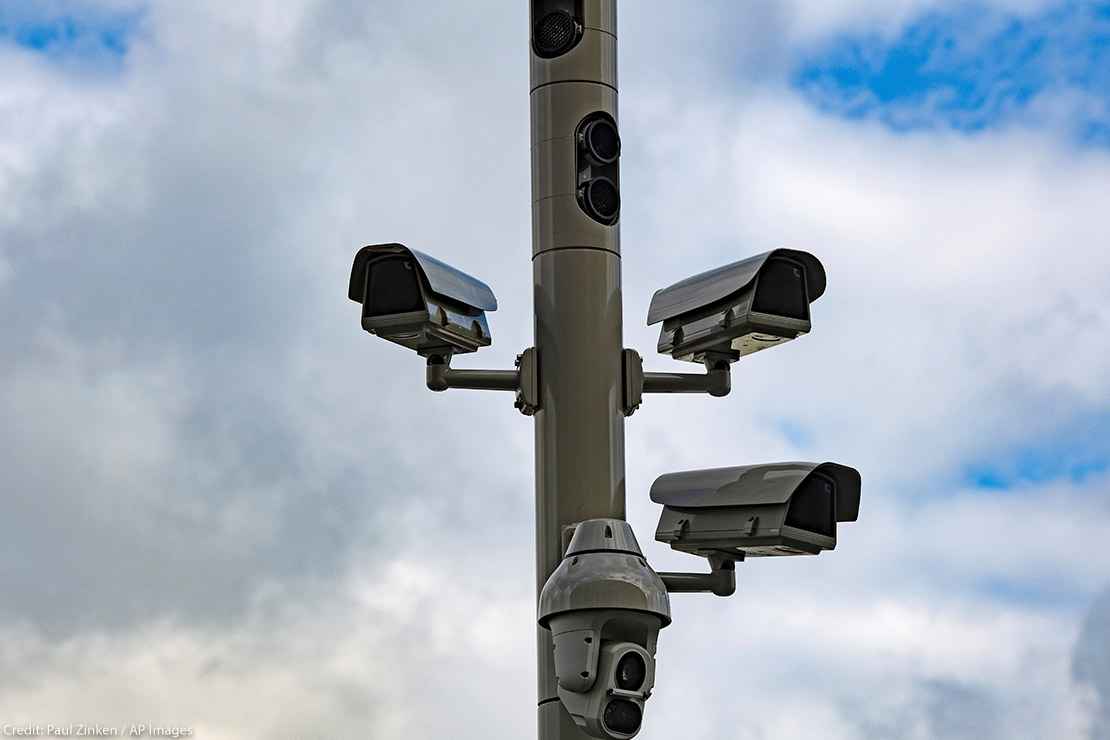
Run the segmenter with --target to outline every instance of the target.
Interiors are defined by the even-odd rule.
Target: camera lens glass
[[[604,710],[603,719],[605,726],[612,731],[624,734],[635,734],[639,729],[642,722],[642,712],[638,705],[626,699],[615,699],[608,704]]]
[[[560,10],[545,14],[536,24],[533,30],[533,36],[537,52],[544,56],[556,56],[568,50],[574,45],[577,34],[577,24],[573,17],[565,11]]]
[[[598,164],[610,164],[618,159],[620,152],[620,139],[616,127],[608,120],[603,118],[589,122],[583,131],[583,142],[591,158]]]
[[[780,258],[771,258],[760,272],[752,311],[804,320],[808,318],[809,301],[806,293],[805,270],[801,265],[793,261]]]
[[[641,655],[634,652],[627,652],[618,662],[616,670],[616,684],[620,689],[632,691],[641,688],[646,678],[646,665]]]
[[[620,209],[620,200],[619,193],[614,183],[607,178],[597,178],[587,183],[585,187],[585,204],[590,214],[603,223],[610,224],[615,221]]]
[[[836,531],[835,518],[835,487],[832,481],[820,475],[811,474],[791,498],[785,525],[835,538]]]
[[[411,260],[397,255],[370,264],[366,286],[366,297],[364,301],[364,316],[379,316],[423,310],[427,309],[419,285],[419,279]]]

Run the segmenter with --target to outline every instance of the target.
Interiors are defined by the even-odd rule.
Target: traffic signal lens
[[[616,684],[620,689],[632,691],[640,689],[643,685],[646,678],[646,665],[642,657],[638,653],[630,652],[622,656],[617,665],[616,674]]]
[[[584,144],[591,158],[598,164],[609,164],[616,161],[620,154],[620,141],[619,134],[614,124],[603,118],[591,122],[586,126],[582,134]]]
[[[596,178],[586,184],[584,192],[584,204],[591,216],[605,224],[611,224],[615,222],[620,208],[620,196],[615,184],[607,178]]]
[[[615,699],[608,704],[604,710],[603,719],[605,726],[611,731],[624,734],[635,734],[640,728],[642,721],[642,712],[639,706],[633,702],[625,699]]]
[[[547,13],[537,22],[533,30],[533,37],[537,52],[542,56],[552,57],[557,56],[569,50],[575,44],[577,33],[577,24],[571,14],[561,10]]]
[[[426,310],[426,306],[420,289],[418,274],[410,259],[398,256],[388,258],[371,263],[368,272],[364,305],[364,316],[371,317]]]

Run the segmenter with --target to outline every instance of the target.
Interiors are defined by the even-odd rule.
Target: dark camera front
[[[647,673],[646,665],[641,655],[634,652],[628,652],[617,663],[615,681],[618,687],[623,690],[633,691],[638,690],[643,686]]]
[[[809,309],[804,266],[791,260],[772,257],[760,271],[752,308],[754,312],[769,314],[802,320],[809,319]]]
[[[419,282],[419,273],[411,258],[407,256],[391,256],[373,262],[369,264],[363,306],[363,317],[375,317],[427,310]]]
[[[642,711],[638,705],[631,701],[624,699],[614,699],[605,707],[603,718],[604,724],[609,730],[624,734],[635,734],[639,729],[642,722]]]
[[[835,485],[832,480],[822,475],[811,474],[791,497],[785,525],[830,537],[835,537]]]

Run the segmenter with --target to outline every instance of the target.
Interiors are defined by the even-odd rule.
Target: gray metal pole
[[[565,4],[581,12],[581,37],[571,51],[548,60],[531,51],[531,138],[535,343],[539,365],[540,407],[535,416],[537,595],[563,555],[563,527],[592,518],[625,518],[624,418],[622,411],[622,310],[619,226],[601,224],[586,214],[577,201],[576,131],[585,117],[602,111],[617,120],[617,77],[616,0],[571,0]],[[538,629],[539,740],[580,740],[588,737],[578,729],[557,699],[550,632]],[[560,4],[531,0],[531,22]]]

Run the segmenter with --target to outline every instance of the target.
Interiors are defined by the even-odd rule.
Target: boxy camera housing
[[[649,310],[648,325],[663,322],[657,350],[681,360],[703,363],[707,356],[735,361],[741,357],[783,343],[811,330],[810,304],[824,293],[826,285],[825,271],[819,260],[807,252],[788,249],[778,249],[696,275],[655,293]]]
[[[362,305],[362,326],[368,332],[416,351],[426,357],[468,353],[491,344],[491,337],[485,313],[497,309],[496,297],[486,284],[428,255],[395,243],[366,246],[355,255],[350,279],[349,298]]]
[[[858,516],[861,486],[860,474],[855,469],[834,463],[788,462],[683,472],[663,475],[652,484],[650,499],[665,506],[656,532],[656,540],[669,544],[674,549],[705,557],[713,556],[734,558],[817,554],[836,548],[837,522],[855,521]]]
[[[662,579],[646,562],[630,526],[621,519],[594,519],[577,524],[563,560],[546,582],[539,599],[539,624],[552,632],[558,698],[575,723],[590,736],[607,740],[630,740],[640,731],[645,703],[654,686],[656,645],[659,631],[671,622],[668,593]]]

